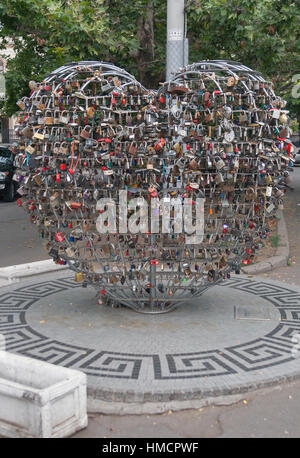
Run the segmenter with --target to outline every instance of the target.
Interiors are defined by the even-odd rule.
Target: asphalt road
[[[29,221],[28,216],[23,209],[17,206],[16,202],[7,203],[0,199],[0,267],[3,267],[47,259],[49,258],[46,251],[43,249],[42,244],[37,232],[36,226]]]

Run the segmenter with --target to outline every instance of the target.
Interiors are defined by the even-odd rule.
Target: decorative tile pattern
[[[42,298],[58,293],[63,293],[80,285],[68,277],[20,287],[0,295],[0,333],[5,334],[7,350],[52,363],[79,369],[94,377],[103,378],[137,380],[141,377],[148,377],[157,382],[165,380],[206,379],[220,376],[225,377],[240,374],[244,374],[263,369],[276,367],[293,360],[291,350],[293,346],[292,339],[293,335],[300,332],[300,293],[290,288],[263,281],[254,281],[243,278],[239,279],[235,278],[226,282],[227,287],[263,298],[271,303],[279,311],[281,320],[272,331],[254,340],[237,345],[205,351],[198,351],[197,347],[193,353],[171,353],[166,347],[166,353],[151,354],[120,352],[112,352],[109,348],[97,349],[79,345],[71,345],[45,336],[33,329],[26,323],[26,311]]]

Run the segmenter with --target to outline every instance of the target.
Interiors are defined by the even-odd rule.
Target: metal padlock
[[[69,112],[67,110],[63,110],[60,115],[59,121],[63,124],[68,124],[70,120]]]
[[[50,110],[46,110],[45,113],[44,119],[44,123],[47,125],[52,125],[54,123],[52,111]]]
[[[220,157],[216,157],[218,158],[215,158],[215,163],[217,170],[220,170],[225,167],[225,162]]]
[[[92,131],[92,127],[87,125],[87,126],[84,127],[80,133],[80,136],[85,139],[90,138]]]
[[[82,282],[83,280],[83,273],[81,272],[78,273],[78,271],[75,275],[75,282]]]

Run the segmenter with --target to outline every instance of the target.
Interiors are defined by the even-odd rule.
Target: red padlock
[[[82,203],[80,202],[71,202],[70,207],[73,209],[78,209],[82,207]]]
[[[58,232],[55,237],[55,239],[57,242],[61,242],[64,241],[64,237],[62,233],[60,232]]]
[[[165,145],[165,141],[162,137],[156,144],[154,147],[156,151],[161,150],[164,146]]]

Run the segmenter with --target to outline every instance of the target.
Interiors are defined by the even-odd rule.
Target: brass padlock
[[[80,273],[76,273],[75,276],[75,282],[82,282],[83,280],[83,274],[81,271]]]
[[[51,110],[46,110],[45,113],[44,119],[44,123],[47,125],[52,125],[53,123],[53,116]]]

